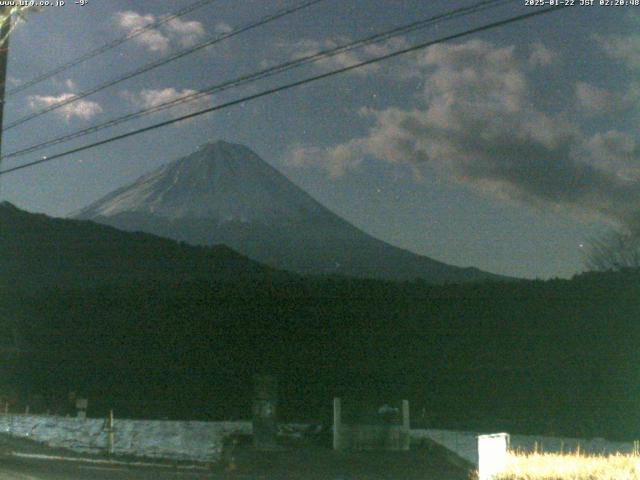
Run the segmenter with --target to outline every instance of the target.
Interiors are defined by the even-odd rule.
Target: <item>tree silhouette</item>
[[[640,232],[624,229],[626,230],[611,230],[605,234],[591,240],[585,261],[585,264],[588,269],[598,271],[618,271],[630,268],[640,268]]]

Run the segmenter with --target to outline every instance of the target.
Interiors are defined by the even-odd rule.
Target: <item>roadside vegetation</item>
[[[640,479],[640,455],[611,455],[605,456],[587,455],[578,451],[571,453],[519,453],[515,452],[509,455],[507,468],[505,472],[496,477],[496,480],[634,480]]]

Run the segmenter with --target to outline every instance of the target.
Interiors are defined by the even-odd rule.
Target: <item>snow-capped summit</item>
[[[246,223],[257,222],[269,225],[285,219],[295,220],[322,213],[323,207],[249,149],[241,145],[219,141],[199,146],[195,152],[177,161],[168,164],[142,177],[132,184],[108,195],[79,213],[78,218],[113,217],[123,213],[151,214],[168,219],[194,218],[215,220],[220,223],[232,221]]]
[[[436,283],[471,281],[497,277],[473,268],[461,268],[447,265],[393,246],[372,237],[328,210],[247,147],[222,141],[200,145],[195,152],[155,170],[129,185],[115,191],[79,212],[74,218],[91,220],[129,231],[143,231],[197,245],[224,244],[249,257],[275,267],[306,274],[333,273],[362,277],[397,279],[421,278]]]

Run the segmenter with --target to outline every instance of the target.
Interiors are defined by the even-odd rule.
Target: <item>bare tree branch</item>
[[[591,240],[585,261],[585,265],[589,270],[602,271],[617,271],[629,268],[640,268],[640,233],[624,230],[612,230],[612,231]]]

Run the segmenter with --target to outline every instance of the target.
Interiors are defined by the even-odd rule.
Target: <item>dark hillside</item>
[[[88,394],[91,415],[103,415],[113,407],[119,416],[218,419],[250,416],[251,375],[259,371],[279,374],[282,416],[294,420],[328,420],[331,397],[338,395],[363,404],[403,397],[410,399],[415,424],[455,428],[636,438],[640,420],[636,405],[640,382],[638,345],[640,325],[640,271],[581,275],[571,280],[532,281],[435,286],[420,282],[400,283],[332,277],[302,278],[266,269],[225,248],[195,248],[147,235],[126,233],[84,222],[51,219],[25,213],[6,205],[1,208],[0,309],[6,339],[15,326],[21,355],[4,364],[3,389],[20,392],[22,400],[42,394],[49,408],[64,411],[69,390]]]
[[[225,246],[217,246],[209,248],[188,246],[184,244],[142,233],[125,233],[112,228],[85,221],[55,219],[44,215],[27,213],[5,202],[0,207],[0,288],[37,289],[52,285],[64,285],[68,287],[97,285],[110,281],[125,282],[144,281],[148,279],[174,281],[194,279],[232,278],[268,274],[275,271],[250,260]]]

